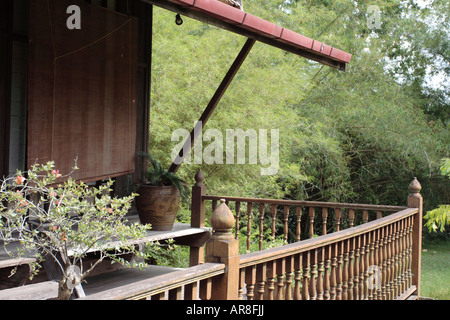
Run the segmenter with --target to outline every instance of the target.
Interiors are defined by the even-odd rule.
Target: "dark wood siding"
[[[134,160],[136,137],[136,96],[138,19],[79,1],[53,0],[31,0],[30,9],[30,42],[28,107],[28,167],[36,162],[43,163],[50,160],[55,161],[57,168],[64,174],[69,172],[76,158],[79,169],[74,175],[76,179],[91,181],[133,173],[135,164]],[[69,30],[66,26],[66,19],[70,16],[66,12],[67,6],[77,4],[81,9],[81,30]]]

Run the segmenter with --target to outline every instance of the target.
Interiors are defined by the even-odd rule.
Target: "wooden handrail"
[[[342,203],[326,202],[309,201],[295,200],[273,199],[240,197],[226,196],[204,195],[202,197],[203,200],[212,200],[218,201],[222,199],[226,200],[227,202],[231,201],[236,202],[242,202],[259,203],[280,205],[297,206],[311,207],[330,208],[338,208],[366,210],[383,211],[399,211],[408,207],[404,206],[375,205],[367,204]]]
[[[167,292],[174,290],[181,293],[181,288],[185,287],[203,280],[208,280],[225,273],[225,264],[219,263],[206,263],[200,265],[143,280],[119,287],[104,291],[81,298],[81,300],[137,300],[146,299]],[[207,295],[211,295],[210,291]],[[196,297],[192,297],[192,299],[196,299]]]
[[[242,268],[266,262],[271,260],[275,260],[310,250],[322,247],[336,242],[345,240],[366,233],[370,232],[406,218],[414,215],[420,211],[416,208],[408,208],[401,211],[374,221],[351,228],[339,231],[334,233],[289,244],[283,246],[245,254],[240,256],[240,267]]]

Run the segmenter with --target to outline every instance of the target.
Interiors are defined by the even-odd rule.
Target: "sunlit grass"
[[[428,297],[439,300],[450,300],[450,241],[433,242],[424,242],[422,256],[422,267],[421,290],[421,296]]]

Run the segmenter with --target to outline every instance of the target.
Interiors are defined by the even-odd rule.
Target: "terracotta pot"
[[[146,224],[150,223],[153,231],[171,231],[179,208],[180,196],[179,190],[174,186],[158,186],[142,185],[138,191],[139,196],[136,199],[136,205],[141,223]]]

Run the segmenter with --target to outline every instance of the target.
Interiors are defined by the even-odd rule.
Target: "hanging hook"
[[[175,23],[178,25],[182,25],[183,23],[183,21],[180,15],[181,14],[177,14],[176,16]]]

